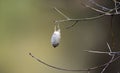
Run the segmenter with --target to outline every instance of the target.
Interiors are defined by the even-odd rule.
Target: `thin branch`
[[[102,14],[102,15],[95,16],[95,17],[83,18],[79,19],[75,19],[63,20],[58,20],[55,22],[61,23],[61,22],[74,21],[84,21],[97,19],[104,16],[106,14]]]
[[[55,10],[68,20],[71,19],[69,17],[64,14],[58,9],[55,7],[54,8]]]
[[[88,5],[85,6],[97,12],[103,13],[107,15],[111,15],[111,13],[107,13],[103,11],[92,7]]]
[[[41,60],[37,58],[30,53],[29,54],[30,56],[39,62],[47,66],[58,70],[67,71],[74,71],[75,72],[84,71],[91,72],[89,71],[94,70],[102,67],[107,65],[109,62],[109,64],[115,61],[120,58],[120,56],[119,56],[108,62],[99,66],[96,66],[91,68],[85,69],[80,69],[76,70],[72,69],[74,70],[70,69],[67,69],[61,68],[48,64]]]
[[[99,12],[103,14],[103,13],[107,15],[111,15],[111,13],[106,13],[106,12],[93,7],[89,5],[84,3],[81,1],[79,1],[82,5],[93,10],[97,12]]]
[[[83,50],[90,53],[103,54],[113,55],[114,54],[119,56],[120,55],[120,51],[114,52],[107,52],[97,51],[85,50]]]
[[[107,65],[108,63],[107,61],[107,63],[103,64],[102,65],[90,68],[90,70],[94,70],[98,68],[100,68]],[[110,62],[108,62],[111,63],[115,61],[120,58],[120,56],[119,56],[115,58]]]
[[[106,13],[109,13],[115,10],[115,8],[111,9],[108,11],[100,15],[92,17],[85,18],[77,19],[73,19],[66,17],[67,16],[61,12],[61,11],[56,8],[55,9],[56,11],[61,14],[62,13],[62,14],[66,19],[64,20],[57,20],[54,22],[58,23],[70,21],[81,21],[92,20],[100,18],[106,15],[110,15],[108,14]],[[116,8],[119,9],[120,7]],[[65,15],[66,16],[64,16],[64,15]]]
[[[105,11],[107,11],[111,10],[111,9],[103,6],[97,3],[93,0],[90,0],[88,1],[100,8]]]
[[[115,0],[113,0],[116,13],[117,14],[118,14],[117,7],[117,1]]]
[[[109,44],[107,42],[108,49],[109,47],[109,52],[105,52],[97,51],[88,51],[87,49],[87,52],[94,53],[107,54],[110,56],[112,56],[111,60],[108,62],[102,65],[95,67],[91,68],[94,69],[95,69],[102,66],[105,66],[101,72],[102,73],[107,69],[105,68],[109,68],[108,67],[112,62],[117,60],[119,58],[120,58],[119,54],[120,56],[120,52],[112,52],[112,51]],[[118,55],[118,57],[116,58],[114,57],[116,56]]]
[[[84,51],[91,53],[103,54],[109,54],[109,52],[105,52],[97,51],[85,50]]]
[[[105,52],[97,51],[93,51],[89,50],[91,51],[87,50],[83,50],[91,53],[92,53],[105,54],[112,55],[110,54],[115,54],[115,52],[112,52],[112,51],[107,41],[107,47],[108,45],[109,52]]]
[[[92,20],[100,18],[104,16],[115,15],[120,14],[120,11],[119,13],[117,12],[114,13],[113,11],[115,11],[119,9],[120,9],[120,5],[119,7],[120,3],[120,2],[119,2],[115,0],[114,2],[116,2],[115,8],[112,9],[108,8],[105,7],[99,4],[92,0],[87,1],[90,2],[95,5],[103,9],[101,10],[100,10],[91,6],[89,6],[89,5],[84,3],[81,1],[79,1],[80,3],[86,7],[87,7],[95,11],[102,13],[103,14],[92,17],[84,18],[78,19],[74,19],[70,18],[58,9],[55,7],[54,8],[55,10],[65,18],[67,19],[61,20],[56,20],[55,23],[60,23],[70,21],[75,21],[75,23],[70,26],[67,27],[67,29],[72,27],[78,23],[79,21],[83,21]],[[119,3],[118,5],[116,4]],[[102,10],[103,10],[103,11],[102,12]]]
[[[65,28],[68,29],[76,25],[79,21],[75,21],[73,24]]]
[[[112,51],[110,46],[107,41],[107,44],[110,54]]]
[[[30,56],[39,62],[47,66],[58,70],[67,71],[90,71],[87,69],[77,70],[73,70],[61,68],[54,66],[50,65],[39,59],[34,56],[30,53],[29,54]]]
[[[114,54],[111,59],[106,65],[101,72],[102,73],[103,73],[113,60],[115,56]]]
[[[102,10],[98,9],[91,6],[82,2],[82,1],[80,1],[82,5],[84,5],[85,7],[87,7],[95,11],[100,12],[100,13],[105,13],[106,15],[117,15],[117,14],[120,14],[118,11],[118,9],[120,8],[120,2],[117,1],[115,0],[115,1],[113,0],[115,4],[115,7],[113,9],[116,11],[115,13],[110,13],[110,12],[107,12],[111,10],[110,8],[107,8],[95,2],[95,1],[92,0],[89,0],[88,2],[91,2],[93,4],[103,9]],[[117,4],[119,4],[117,5]],[[102,10],[104,10],[102,11]]]

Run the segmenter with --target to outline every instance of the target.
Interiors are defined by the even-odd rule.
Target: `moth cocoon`
[[[56,26],[55,29],[55,30],[51,38],[51,43],[54,48],[58,46],[60,42],[61,34],[60,33],[60,29],[56,30]]]

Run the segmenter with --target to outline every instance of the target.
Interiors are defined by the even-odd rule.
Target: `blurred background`
[[[61,32],[61,41],[60,45],[56,48],[53,48],[50,42],[51,36],[54,30],[54,21],[56,20],[65,19],[61,15],[54,10],[53,7],[57,7],[59,9],[64,13],[71,18],[82,18],[95,16],[100,14],[99,13],[92,10],[81,5],[78,1],[79,0],[0,0],[0,73],[75,73],[73,72],[62,71],[50,68],[40,63],[35,60],[30,56],[29,57],[29,52],[30,52],[35,56],[39,58],[47,63],[58,67],[70,69],[84,69],[96,66],[108,62],[110,58],[108,55],[94,54],[89,53],[84,51],[85,50],[93,50],[108,51],[107,44],[106,46],[106,41],[108,41],[108,43],[111,38],[111,34],[109,32],[110,25],[110,21],[111,17],[109,16],[94,20],[86,21],[81,21],[75,26],[69,29],[66,29],[66,27],[73,24],[73,22],[65,22],[60,24]],[[116,51],[118,51],[120,46],[120,41],[119,43],[120,38],[119,25],[120,21],[119,20],[119,14],[118,16],[114,16],[113,23],[113,27],[115,34],[115,47],[111,50]],[[120,72],[120,62],[118,61],[111,65],[106,72],[110,71],[111,73],[115,73]],[[108,2],[108,0],[103,1],[99,0],[96,0],[101,4],[111,7],[114,6],[112,2]],[[74,72],[77,73],[87,73],[85,72]],[[95,70],[98,71],[94,73],[100,72],[99,71]]]

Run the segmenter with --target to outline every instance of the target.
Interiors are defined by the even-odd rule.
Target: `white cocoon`
[[[56,30],[55,30],[51,38],[51,45],[52,43],[53,47],[57,47],[59,45],[61,36],[60,37],[61,33],[60,35],[60,29]]]

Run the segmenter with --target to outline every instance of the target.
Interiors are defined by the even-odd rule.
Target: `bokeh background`
[[[52,34],[54,30],[54,22],[55,20],[64,19],[61,15],[54,10],[53,7],[57,7],[59,9],[64,13],[71,18],[82,18],[94,16],[99,14],[81,5],[80,4],[77,0],[0,0],[0,73],[74,73],[74,72],[58,71],[60,70],[53,69],[46,66],[40,63],[35,60],[30,56],[29,57],[29,53],[30,51],[33,55],[50,64],[58,67],[70,69],[84,69],[100,65],[109,61],[110,57],[106,55],[93,54],[85,52],[84,50],[95,50],[108,51],[106,47],[106,41],[110,42],[109,41],[111,37],[109,32],[110,24],[110,16],[101,18],[99,19],[87,21],[81,21],[75,26],[69,29],[66,29],[66,27],[74,23],[72,22],[68,22],[62,23],[60,24],[61,32],[61,42],[58,48],[53,48],[50,42],[50,39]],[[119,27],[119,15],[114,17],[113,24],[115,35],[115,48],[111,50],[118,51],[119,49],[119,34],[120,36]],[[120,72],[120,63],[118,60],[115,64],[110,67],[109,73],[115,73]],[[113,6],[112,2],[108,3],[107,0],[104,1],[96,0],[100,3],[111,7]],[[77,73],[86,73],[84,72],[75,72]]]

